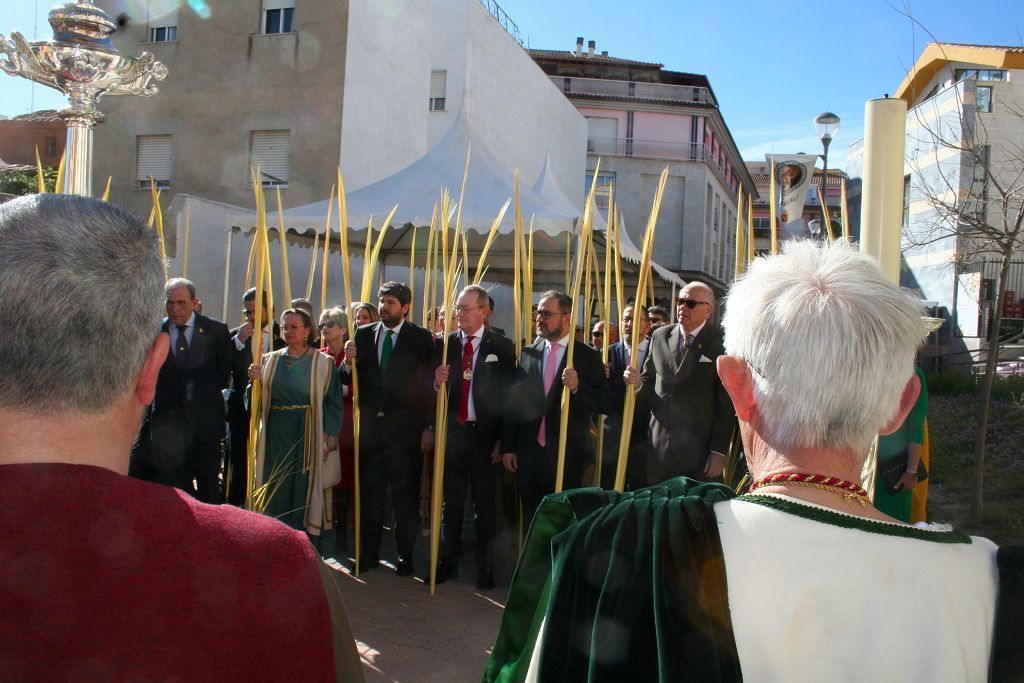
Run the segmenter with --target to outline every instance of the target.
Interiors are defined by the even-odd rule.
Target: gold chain
[[[867,496],[839,487],[821,483],[801,481],[783,480],[771,482],[768,486],[799,486],[821,490],[839,494],[848,500],[858,500],[863,508],[870,502]]]

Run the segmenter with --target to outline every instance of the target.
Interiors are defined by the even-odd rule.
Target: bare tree
[[[978,73],[966,72],[960,80],[932,94],[913,109],[908,128],[908,163],[912,171],[911,192],[930,207],[925,219],[904,227],[904,242],[911,247],[951,249],[958,263],[975,263],[989,255],[1000,262],[996,285],[997,294],[985,351],[985,364],[975,437],[970,513],[973,523],[980,523],[983,516],[984,466],[990,402],[1000,351],[1000,331],[1011,260],[1024,249],[1024,111],[1012,103],[1000,103],[1000,125],[990,127],[979,113],[990,109],[989,88],[979,97]]]

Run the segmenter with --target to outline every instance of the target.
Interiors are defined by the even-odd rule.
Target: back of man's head
[[[100,412],[131,388],[158,331],[163,301],[163,278],[156,235],[138,217],[117,206],[89,198],[68,195],[48,194],[19,198],[0,205],[0,371],[0,408],[22,412],[59,414]]]
[[[796,448],[863,450],[879,430],[896,415],[902,392],[913,373],[915,355],[926,334],[920,301],[888,280],[873,260],[842,242],[825,248],[808,241],[786,242],[781,255],[756,259],[745,276],[735,283],[728,294],[724,321],[726,353],[744,358],[751,367],[756,402],[763,424],[761,435],[769,445],[783,452]]]

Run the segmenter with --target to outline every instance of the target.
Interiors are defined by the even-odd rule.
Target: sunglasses
[[[337,326],[336,322],[332,320],[328,320],[319,324],[319,329],[329,328],[333,328]]]
[[[684,305],[691,310],[695,308],[699,305],[707,305],[711,306],[709,302],[700,301],[689,299],[680,298],[676,300],[678,304]]]
[[[556,311],[542,310],[534,311],[534,316],[540,318],[544,320],[548,320],[554,315],[558,315],[563,316],[567,314],[560,312]]]

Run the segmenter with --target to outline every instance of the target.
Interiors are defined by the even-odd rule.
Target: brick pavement
[[[435,595],[430,595],[427,585],[419,578],[397,577],[387,565],[356,578],[349,570],[350,562],[344,566],[329,560],[342,594],[367,679],[409,682],[455,682],[480,680],[498,628],[506,595],[507,585],[488,591],[479,591],[474,587],[475,574],[470,565],[463,566],[459,579],[439,585]]]

